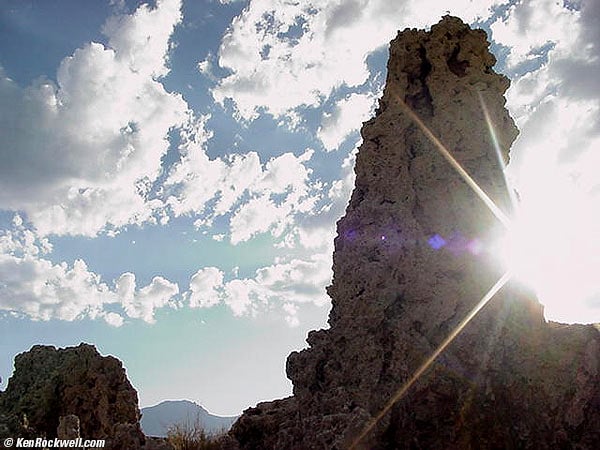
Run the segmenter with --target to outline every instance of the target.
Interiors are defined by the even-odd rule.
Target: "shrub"
[[[167,440],[172,447],[176,450],[219,450],[221,446],[217,442],[222,435],[207,434],[199,420],[192,423],[187,422],[170,426],[167,432]]]

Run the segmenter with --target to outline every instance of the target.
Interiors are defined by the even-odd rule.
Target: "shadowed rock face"
[[[121,362],[116,357],[102,357],[92,345],[81,344],[76,347],[60,349],[50,346],[35,345],[30,351],[22,353],[15,358],[15,371],[0,399],[0,424],[5,429],[0,434],[15,437],[56,437],[58,430],[64,431],[67,418],[74,424],[77,419],[80,436],[85,439],[107,439],[107,449],[137,449],[144,445],[144,437],[140,429],[137,393],[128,380]]]
[[[447,16],[429,31],[403,30],[391,44],[386,87],[375,118],[364,124],[356,166],[356,185],[344,217],[339,221],[334,256],[334,280],[328,290],[332,303],[328,329],[308,333],[309,349],[289,355],[286,372],[294,385],[294,397],[262,404],[245,412],[229,434],[244,449],[349,449],[368,424],[503,274],[485,249],[504,227],[443,157],[408,112],[413,111],[502,210],[509,212],[510,203],[499,157],[507,163],[509,149],[518,132],[504,105],[509,81],[492,70],[495,61],[483,30],[472,30],[457,18]],[[542,308],[531,294],[511,281],[498,293],[426,372],[354,448],[372,449],[513,449],[600,448],[600,333],[592,326],[565,326],[544,321]],[[497,135],[501,156],[497,155],[484,118],[482,101],[487,107]]]

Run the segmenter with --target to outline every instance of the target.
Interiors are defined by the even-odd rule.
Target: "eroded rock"
[[[308,349],[290,354],[286,371],[294,386],[293,398],[264,403],[246,411],[229,433],[243,449],[373,449],[515,449],[598,448],[600,444],[600,333],[592,326],[566,326],[544,321],[542,308],[532,294],[513,282],[508,283],[463,331],[432,366],[358,443],[356,438],[503,274],[500,268],[485,250],[504,226],[445,159],[411,114],[415,113],[500,208],[509,212],[510,202],[500,159],[507,163],[509,149],[518,132],[504,105],[509,80],[493,71],[494,59],[483,31],[471,29],[459,19],[448,16],[428,31],[404,30],[391,43],[386,87],[375,118],[364,124],[356,165],[356,185],[344,217],[338,223],[334,257],[334,279],[328,290],[332,303],[328,330],[309,332]],[[488,110],[497,135],[501,155],[497,154],[483,114],[482,101]]]
[[[77,431],[83,439],[107,439],[107,449],[127,448],[132,449],[141,448],[145,440],[139,425],[139,414],[137,393],[128,380],[121,362],[113,357],[100,355],[93,345],[81,344],[76,347],[57,349],[52,346],[35,345],[30,351],[22,353],[15,358],[15,371],[0,399],[0,411],[8,436],[15,437],[40,437],[55,438],[59,432],[61,436],[71,435]],[[121,446],[125,439],[130,447]]]
[[[58,439],[67,440],[77,439],[77,438],[81,437],[80,432],[80,424],[79,419],[75,414],[70,414],[65,416],[61,416],[59,419],[59,424],[57,430],[57,435]]]

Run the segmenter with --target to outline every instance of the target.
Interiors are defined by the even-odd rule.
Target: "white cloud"
[[[78,258],[71,266],[65,262],[54,263],[44,257],[52,248],[45,237],[41,237],[25,227],[20,216],[16,215],[11,230],[0,230],[0,310],[6,310],[25,315],[34,320],[49,320],[54,319],[70,321],[86,318],[102,318],[111,326],[121,326],[124,321],[123,316],[112,310],[122,306],[127,316],[153,322],[154,309],[168,305],[171,298],[178,293],[177,285],[157,276],[149,285],[139,290],[135,289],[135,277],[129,273],[123,274],[116,283],[116,290],[102,281],[101,276],[89,270],[86,263]]]
[[[519,60],[529,50],[519,47],[518,42],[526,42],[533,33],[535,42],[548,42],[553,45],[547,54],[547,62],[521,76],[516,76],[507,94],[507,105],[518,123],[521,133],[513,148],[511,169],[516,177],[526,183],[526,175],[521,173],[525,166],[532,168],[537,164],[546,165],[550,160],[572,175],[574,179],[588,180],[587,189],[592,191],[598,183],[591,183],[591,173],[598,171],[597,160],[590,157],[595,151],[600,134],[600,85],[595,76],[600,68],[600,50],[595,39],[598,33],[596,26],[600,21],[600,11],[595,1],[580,2],[581,10],[573,10],[555,2],[545,1],[541,2],[521,2],[511,8],[507,17],[492,26],[495,40],[507,45],[514,45],[515,58]]]
[[[172,167],[168,177],[164,184],[164,196],[174,215],[178,216],[191,213],[200,214],[204,212],[208,202],[218,197],[214,210],[216,215],[226,214],[240,198],[252,183],[256,181],[262,171],[258,154],[254,152],[242,155],[235,154],[226,159],[217,158],[211,160],[206,153],[205,146],[212,134],[204,128],[209,116],[202,116],[193,127],[182,133],[182,143],[179,148],[182,155],[181,161],[177,163]]]
[[[287,323],[291,326],[298,326],[297,313],[300,304],[309,302],[323,307],[329,301],[324,287],[331,281],[331,255],[327,252],[302,259],[297,258],[286,261],[277,261],[272,265],[258,269],[253,278],[235,278],[224,282],[224,273],[215,267],[207,267],[199,270],[191,277],[189,289],[183,296],[189,298],[190,307],[212,307],[221,302],[230,308],[234,316],[255,315],[266,310],[280,310]],[[237,277],[237,271],[232,274]]]
[[[572,32],[580,12],[568,8],[562,3],[551,0],[525,0],[511,6],[507,12],[504,20],[498,20],[491,25],[494,40],[510,48],[510,54],[507,59],[509,66],[515,66],[526,61],[539,59],[542,48],[547,45],[572,46],[575,42],[577,34]]]
[[[214,56],[210,52],[205,59],[197,63],[197,67],[198,71],[209,79],[213,81],[217,79],[213,73],[214,69]]]
[[[210,227],[215,218],[231,213],[230,222],[230,239],[233,244],[245,241],[257,234],[269,231],[275,236],[280,236],[293,221],[295,216],[310,211],[320,196],[318,184],[310,181],[311,169],[306,166],[314,152],[308,149],[298,157],[289,152],[272,158],[262,165],[258,153],[234,154],[224,158],[209,159],[204,148],[211,135],[205,130],[206,116],[198,121],[193,129],[182,135],[183,141],[180,148],[182,159],[174,165],[164,185],[164,194],[167,203],[175,216],[190,214],[202,216],[194,222],[201,228]]]
[[[236,279],[226,283],[224,286],[224,302],[232,311],[235,316],[241,316],[247,313],[251,312],[253,303],[257,301],[260,297],[258,288],[253,280],[244,280]]]
[[[41,238],[24,226],[20,216],[15,215],[12,230],[0,230],[0,309],[24,314],[35,320],[48,320],[52,319],[73,320],[85,317],[103,317],[115,323],[117,318],[104,316],[103,307],[105,303],[112,303],[117,300],[106,284],[102,282],[98,275],[89,271],[84,261],[77,259],[71,267],[65,263],[55,264],[41,257],[52,249],[46,238]]]
[[[317,133],[325,148],[329,151],[336,150],[351,132],[359,130],[363,122],[373,114],[376,101],[376,96],[370,93],[364,94],[358,94],[354,93],[338,102],[331,113],[325,115],[323,119],[322,124]]]
[[[135,275],[131,273],[125,273],[120,276],[116,282],[116,293],[125,311],[129,317],[135,318],[139,318],[149,323],[155,323],[154,310],[169,305],[169,302],[179,291],[178,285],[158,276],[153,278],[150,284],[136,291],[136,286]]]
[[[281,222],[289,213],[289,208],[278,208],[268,196],[262,196],[258,198],[252,199],[243,205],[234,215],[231,219],[231,242],[234,244],[248,240],[257,233],[261,233],[267,231],[272,224]]]
[[[181,21],[181,0],[158,0],[154,9],[143,3],[133,15],[121,15],[110,18],[104,26],[104,34],[109,37],[109,47],[114,50],[118,61],[128,65],[131,71],[146,77],[164,76],[168,73],[167,62],[167,53],[169,49],[169,40],[175,25]]]
[[[208,267],[199,270],[191,277],[189,291],[189,303],[191,307],[210,307],[219,303],[221,295],[219,289],[222,288],[223,282],[223,272],[214,267]]]
[[[315,255],[307,259],[293,259],[288,262],[281,262],[257,270],[256,283],[268,291],[270,296],[298,303],[305,303],[310,302],[322,306],[328,302],[328,298],[325,292],[325,286],[330,282],[332,273],[331,268],[331,257],[329,253]]]
[[[23,256],[25,255],[34,256],[49,253],[53,248],[48,239],[39,237],[32,231],[26,228],[20,215],[15,214],[12,221],[12,229],[0,230],[0,253]]]
[[[332,182],[326,194],[327,203],[318,209],[312,209],[309,213],[298,218],[291,226],[288,236],[296,236],[298,240],[289,246],[296,248],[298,256],[278,259],[271,265],[258,269],[254,278],[237,280],[235,284],[237,290],[230,290],[225,293],[226,303],[237,310],[239,315],[255,312],[266,306],[280,308],[284,318],[290,326],[296,326],[300,323],[297,314],[301,304],[310,303],[320,306],[328,305],[329,300],[325,288],[331,282],[333,242],[336,230],[336,222],[343,214],[353,189],[355,175],[353,170],[356,153],[355,148],[344,160],[340,179]],[[299,243],[301,248],[295,246]],[[306,250],[310,252],[308,256]]]
[[[123,317],[122,316],[118,314],[113,312],[110,312],[105,314],[104,319],[108,324],[114,327],[119,327],[123,325],[124,321]]]
[[[62,61],[58,70],[56,83],[46,80],[39,81],[24,89],[0,72],[0,131],[4,137],[4,145],[0,149],[0,208],[24,211],[40,233],[95,235],[107,225],[115,227],[148,221],[160,203],[147,200],[148,187],[160,173],[161,159],[168,147],[167,132],[187,120],[187,105],[179,95],[168,93],[156,78],[168,72],[166,57],[169,37],[180,18],[180,0],[157,1],[157,9],[141,6],[134,14],[110,19],[104,29],[110,41],[108,47],[95,43],[87,44]]]
[[[305,163],[309,161],[314,153],[312,149],[308,149],[300,156],[296,157],[291,153],[285,153],[268,161],[262,174],[254,190],[259,191],[266,191],[278,194],[284,193],[289,189],[303,192],[306,188],[305,184],[310,174],[311,170],[306,167]]]
[[[331,255],[333,251],[333,242],[336,231],[336,222],[343,215],[350,198],[354,185],[355,176],[354,167],[357,147],[345,157],[342,166],[341,177],[337,180],[332,181],[327,194],[327,202],[319,211],[315,211],[312,215],[305,217],[297,223],[296,231],[301,245],[312,252]]]
[[[254,315],[266,309],[279,309],[287,323],[293,327],[299,324],[297,313],[301,303],[311,303],[321,306],[327,305],[328,299],[325,288],[331,279],[331,259],[330,254],[320,254],[306,259],[293,259],[289,261],[282,261],[257,270],[255,278],[234,279],[223,284],[220,289],[223,301],[232,311],[235,316]]]
[[[304,164],[311,158],[313,151],[308,149],[302,156],[296,157],[290,153],[286,153],[269,161],[256,181],[249,188],[250,193],[258,196],[241,205],[231,218],[230,222],[231,234],[231,242],[235,244],[249,239],[256,234],[270,230],[275,237],[281,236],[285,230],[292,226],[296,215],[311,211],[317,200],[318,193],[309,196],[309,188],[308,184],[311,171]],[[284,199],[277,202],[273,199],[278,195],[283,195]]]
[[[261,108],[276,116],[283,116],[300,105],[317,105],[341,85],[358,87],[368,79],[366,59],[369,54],[392,39],[396,31],[407,26],[422,26],[435,22],[448,10],[470,21],[478,17],[487,17],[491,6],[501,2],[492,0],[477,2],[466,0],[455,1],[450,5],[433,0],[421,1],[391,2],[387,0],[353,0],[289,2],[282,0],[253,0],[233,22],[231,28],[222,41],[218,56],[219,65],[230,70],[232,74],[222,79],[213,92],[216,101],[222,103],[228,98],[233,100],[240,116],[246,119],[254,119]]]
[[[100,315],[104,303],[114,301],[108,286],[100,281],[100,277],[88,270],[86,264],[81,260],[76,260],[72,268],[64,264],[53,264],[47,260],[28,255],[20,257],[7,254],[0,254],[0,309],[13,311],[25,314],[35,320],[46,320],[57,318],[70,321],[87,316],[94,317]]]
[[[300,322],[297,316],[298,312],[298,306],[292,303],[285,303],[282,308],[288,314],[284,317],[286,321],[290,327],[295,327],[299,326]]]

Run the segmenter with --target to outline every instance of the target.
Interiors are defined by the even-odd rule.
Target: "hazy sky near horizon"
[[[163,0],[151,1],[3,0],[0,4],[0,375],[5,389],[15,355],[38,343],[66,346],[85,341],[122,360],[144,407],[166,399],[190,399],[219,414],[236,414],[259,401],[289,395],[292,386],[285,377],[285,359],[291,350],[303,348],[307,330],[325,327],[330,304],[324,288],[330,281],[335,223],[342,215],[353,186],[353,167],[361,123],[372,116],[386,79],[387,43],[404,27],[428,27],[448,12],[487,31],[498,61],[496,68],[513,80],[506,103],[520,130],[508,172],[522,195],[525,239],[518,242],[538,257],[528,275],[551,319],[572,322],[600,322],[600,25],[600,1],[553,1],[455,0],[451,7],[437,1],[344,0],[295,2],[282,0]]]

